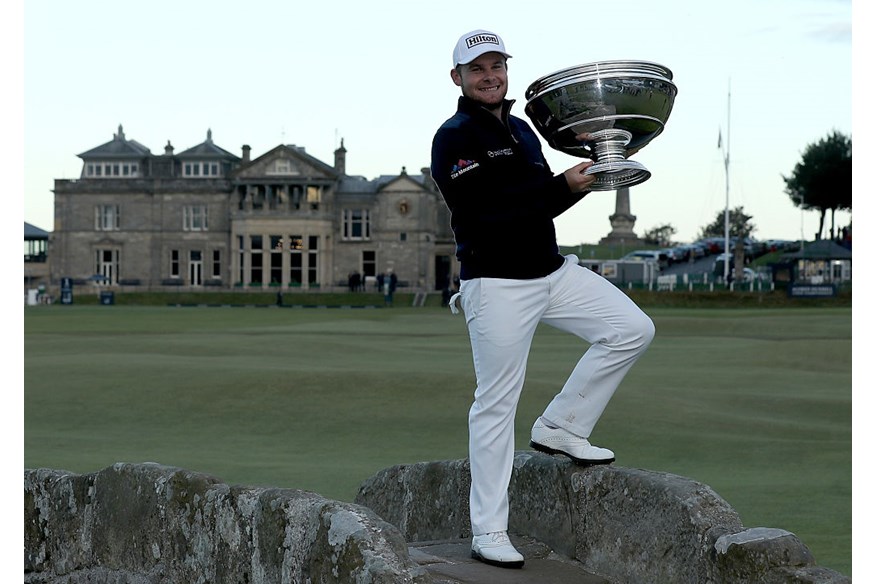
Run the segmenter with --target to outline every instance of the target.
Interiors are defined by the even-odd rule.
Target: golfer
[[[652,321],[622,292],[595,272],[580,266],[576,257],[560,255],[552,220],[584,198],[595,179],[582,173],[593,163],[586,160],[555,176],[544,157],[538,137],[525,121],[509,113],[514,102],[506,99],[509,55],[500,36],[492,32],[478,29],[460,37],[454,50],[451,79],[461,90],[456,113],[437,130],[432,143],[431,172],[449,209],[460,267],[461,289],[449,302],[454,313],[463,310],[469,334],[477,383],[469,416],[469,454],[471,470],[470,510],[472,533],[472,556],[491,565],[519,568],[525,560],[508,539],[508,487],[513,466],[515,413],[523,385],[532,338],[540,321],[579,337],[591,345],[532,428],[530,446],[546,453],[564,455],[582,465],[614,462],[613,451],[590,444],[591,432],[626,373],[647,348],[655,334]]]

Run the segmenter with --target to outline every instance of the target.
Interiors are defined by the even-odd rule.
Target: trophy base
[[[613,161],[593,164],[584,174],[589,175],[596,175],[596,181],[588,188],[592,191],[610,191],[643,183],[650,178],[651,174],[642,164],[634,161],[625,160],[623,161]]]
[[[597,175],[596,181],[591,187],[591,191],[608,191],[639,184],[649,179],[651,174],[642,163],[625,159],[625,148],[629,143],[632,136],[630,132],[619,129],[605,129],[591,133],[587,142],[593,149],[595,163],[585,171],[585,175]]]

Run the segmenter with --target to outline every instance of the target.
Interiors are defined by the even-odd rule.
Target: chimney
[[[334,151],[334,167],[340,174],[345,175],[346,173],[345,167],[346,157],[346,150],[344,146],[344,142],[342,137],[340,147]]]
[[[250,162],[250,153],[251,147],[248,145],[243,145],[242,148],[242,160],[244,164]]]
[[[174,147],[171,144],[170,140],[168,140],[168,142],[166,146],[165,147],[165,155],[168,156],[172,156],[174,151]]]
[[[432,178],[431,172],[431,168],[427,166],[421,168],[421,173],[424,178],[423,184],[429,190],[437,192],[437,186]]]

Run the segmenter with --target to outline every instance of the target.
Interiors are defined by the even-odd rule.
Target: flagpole
[[[728,80],[727,128],[726,148],[724,152],[725,180],[725,199],[724,222],[724,252],[725,256],[724,267],[724,281],[727,285],[729,273],[730,258],[729,253],[729,172],[730,156],[729,152],[730,144],[730,81]]]

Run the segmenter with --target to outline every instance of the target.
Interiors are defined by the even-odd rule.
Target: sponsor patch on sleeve
[[[479,163],[475,161],[471,160],[464,160],[460,159],[456,164],[454,164],[451,170],[450,178],[454,179],[471,170],[475,168],[479,167]]]

